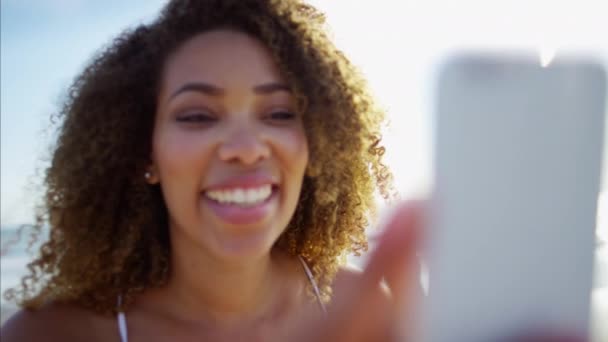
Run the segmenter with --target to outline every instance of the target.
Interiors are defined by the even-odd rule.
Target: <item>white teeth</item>
[[[250,203],[255,201],[259,198],[258,193],[259,192],[255,189],[251,189],[250,191],[244,192],[244,201],[248,203]]]
[[[256,204],[264,201],[271,195],[272,191],[271,185],[265,185],[257,188],[242,189],[240,188],[229,190],[207,191],[206,196],[220,203],[230,203],[250,205],[251,204]]]
[[[245,191],[241,189],[236,189],[232,194],[228,193],[228,196],[229,200],[230,200],[237,203],[242,203],[246,202],[245,199]],[[229,195],[232,195],[232,198],[230,198],[231,196]]]

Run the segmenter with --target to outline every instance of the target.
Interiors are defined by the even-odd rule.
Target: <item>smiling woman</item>
[[[257,40],[243,33],[227,30],[215,30],[192,37],[168,60],[158,98],[155,128],[153,134],[149,183],[161,185],[170,216],[171,240],[176,250],[180,239],[199,242],[190,254],[211,254],[195,258],[202,261],[209,258],[239,263],[244,256],[253,261],[261,258],[267,253],[289,223],[297,203],[308,158],[308,150],[301,114],[295,111],[295,101],[267,49]]]
[[[390,173],[382,163],[383,150],[379,131],[384,115],[375,105],[360,74],[324,34],[324,16],[312,7],[298,1],[223,0],[171,0],[154,22],[123,33],[88,65],[72,85],[60,116],[62,126],[45,179],[46,194],[37,216],[38,226],[51,226],[50,240],[43,245],[21,286],[8,291],[5,296],[28,309],[15,316],[3,330],[3,340],[47,340],[51,336],[60,340],[148,340],[232,340],[254,335],[267,340],[296,334],[288,322],[314,322],[306,317],[324,313],[338,283],[351,283],[360,276],[342,267],[347,253],[359,253],[367,248],[365,229],[374,213],[374,192],[391,199]],[[393,262],[375,264],[389,267],[409,253],[396,245],[384,252]],[[362,289],[377,289],[384,270],[377,266]],[[399,275],[406,269],[400,262]]]

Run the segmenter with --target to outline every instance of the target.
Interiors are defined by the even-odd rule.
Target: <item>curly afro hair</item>
[[[116,312],[116,297],[122,294],[124,308],[132,304],[136,295],[148,288],[161,286],[167,282],[171,255],[168,228],[168,213],[158,186],[150,186],[142,176],[150,162],[151,140],[161,70],[169,55],[193,35],[217,28],[231,28],[255,37],[266,45],[294,92],[302,115],[309,144],[310,158],[297,207],[290,223],[275,244],[293,255],[300,255],[308,261],[319,284],[324,302],[331,299],[331,284],[347,253],[358,254],[367,249],[365,230],[375,213],[375,195],[379,192],[387,201],[394,197],[390,172],[382,162],[381,127],[385,113],[376,105],[366,82],[359,72],[333,44],[326,32],[324,15],[313,7],[297,0],[173,0],[166,5],[156,20],[125,31],[99,52],[71,85],[58,117],[60,124],[59,134],[44,180],[45,194],[36,212],[36,227],[50,226],[50,235],[28,267],[29,271],[18,286],[7,291],[4,297],[28,308],[35,308],[47,302],[69,302],[102,313]]]

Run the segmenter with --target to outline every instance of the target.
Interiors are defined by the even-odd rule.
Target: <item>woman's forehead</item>
[[[244,87],[252,88],[259,84],[278,83],[285,83],[269,49],[259,40],[247,34],[232,30],[223,29],[206,32],[196,35],[185,42],[170,56],[164,68],[162,85],[163,93],[170,94],[176,91],[186,83],[201,82],[223,88],[228,89]]]

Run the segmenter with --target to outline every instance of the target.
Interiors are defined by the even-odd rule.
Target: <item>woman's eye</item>
[[[271,120],[277,120],[282,121],[291,120],[295,118],[297,116],[293,113],[284,111],[278,111],[280,112],[275,112],[270,114],[269,116]]]
[[[210,115],[206,114],[198,113],[200,114],[188,114],[177,117],[176,121],[186,123],[209,123],[213,122],[217,119],[216,118]]]

